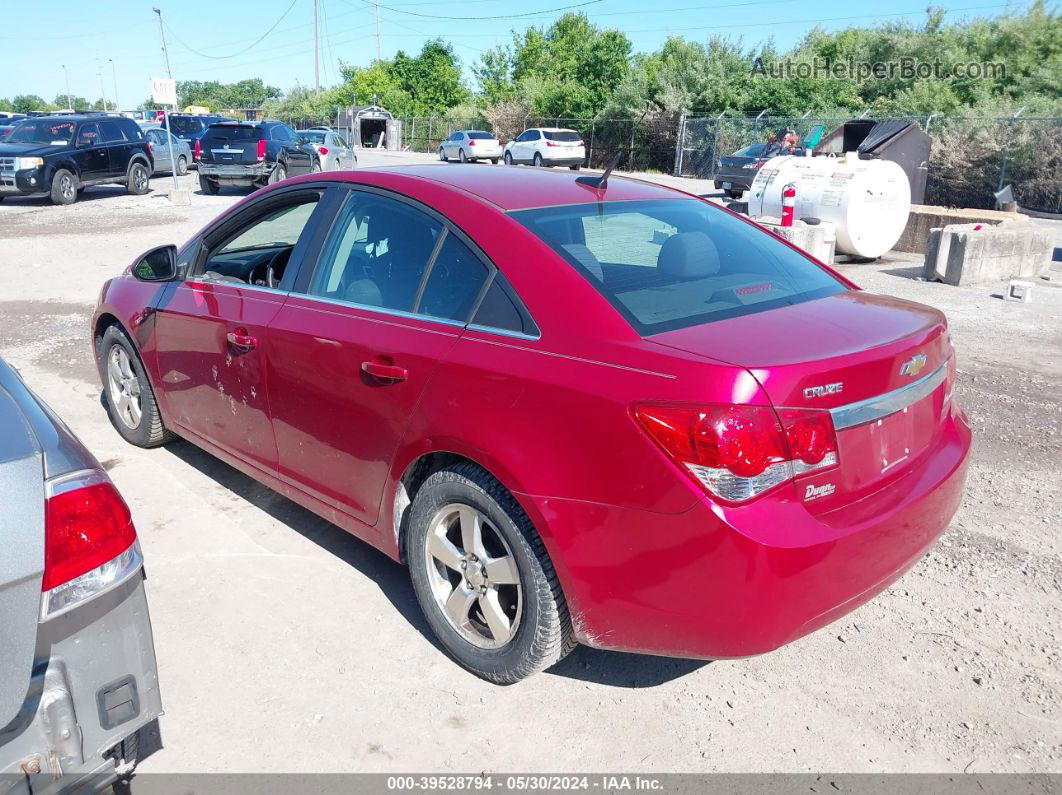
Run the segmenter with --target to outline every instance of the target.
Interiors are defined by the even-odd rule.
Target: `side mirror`
[[[165,245],[151,249],[140,256],[132,269],[133,276],[139,280],[149,282],[167,281],[176,278],[177,272],[177,247],[173,245]]]

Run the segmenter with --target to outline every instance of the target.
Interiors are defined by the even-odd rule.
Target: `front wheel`
[[[444,151],[442,147],[440,147],[439,152],[439,160],[443,162],[447,162],[447,158]]]
[[[147,448],[158,446],[172,439],[173,435],[164,427],[154,394],[138,355],[126,335],[116,326],[110,326],[96,342],[97,363],[104,389],[108,414],[113,426],[125,440],[137,446]]]
[[[177,163],[176,172],[178,176],[183,176],[187,174],[188,170],[187,158],[183,155],[178,157]]]
[[[513,160],[512,156],[510,152],[504,152],[504,165],[513,165]]]
[[[78,191],[75,175],[70,171],[66,169],[57,169],[53,176],[50,191],[50,198],[53,203],[59,205],[68,205],[73,203],[77,199]]]
[[[130,194],[137,195],[145,195],[149,190],[149,185],[150,173],[146,165],[140,161],[136,161],[130,165],[127,175],[127,189]]]
[[[435,473],[426,480],[413,499],[406,550],[416,597],[438,640],[457,662],[480,677],[498,684],[512,684],[558,662],[574,648],[575,642],[566,601],[542,541],[515,499],[496,479],[474,464],[462,463]]]

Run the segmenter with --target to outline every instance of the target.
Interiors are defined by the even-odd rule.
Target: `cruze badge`
[[[836,394],[843,391],[843,382],[837,382],[818,386],[808,387],[803,390],[803,394],[805,399],[821,397],[832,394]]]
[[[900,369],[900,374],[912,377],[917,375],[925,366],[927,362],[927,357],[923,354],[918,354],[903,364]]]

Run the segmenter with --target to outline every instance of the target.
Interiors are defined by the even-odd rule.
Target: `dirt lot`
[[[466,674],[432,644],[403,567],[184,442],[148,452],[124,444],[105,418],[87,338],[87,322],[102,282],[151,245],[182,241],[239,196],[194,196],[192,207],[175,208],[157,195],[135,198],[101,187],[70,208],[51,207],[43,200],[6,200],[0,210],[0,352],[65,419],[105,464],[132,507],[147,558],[148,584],[166,715],[161,722],[164,749],[141,766],[143,771],[875,771],[1062,772],[1062,554],[1062,271],[1036,287],[1033,305],[1005,304],[994,289],[955,288],[919,282],[910,256],[841,269],[865,288],[923,301],[947,311],[960,357],[957,393],[976,429],[974,457],[964,505],[939,545],[898,585],[835,625],[762,659],[708,664],[580,649],[555,669],[512,688],[496,688]]]

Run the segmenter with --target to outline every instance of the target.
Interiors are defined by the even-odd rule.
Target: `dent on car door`
[[[269,353],[268,325],[283,304],[322,212],[320,190],[312,189],[265,197],[206,234],[189,277],[173,284],[156,309],[156,354],[168,422],[242,461],[263,470],[275,471],[277,458],[269,411],[266,358]],[[280,280],[270,286],[269,266]]]
[[[489,270],[439,219],[405,201],[373,191],[354,190],[343,206],[311,277],[293,293],[270,324],[270,394],[281,476],[327,505],[370,525],[377,523],[382,493],[393,457],[413,411],[438,362],[456,342]]]

